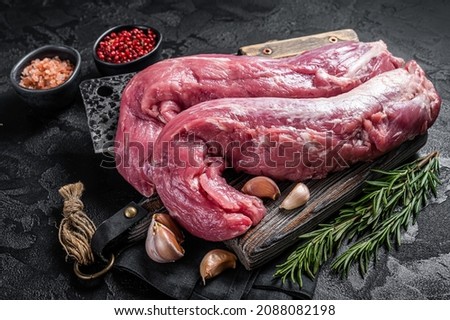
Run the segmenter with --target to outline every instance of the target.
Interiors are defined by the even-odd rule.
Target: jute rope
[[[66,185],[59,189],[59,193],[64,198],[63,215],[64,217],[61,222],[58,236],[60,242],[67,254],[67,256],[75,260],[79,265],[88,265],[94,263],[94,256],[90,244],[92,237],[97,229],[94,224],[84,211],[84,206],[80,198],[84,190],[84,185],[80,182]]]

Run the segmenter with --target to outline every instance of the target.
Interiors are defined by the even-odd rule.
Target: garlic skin
[[[178,243],[182,243],[184,240],[184,236],[177,224],[169,214],[161,213],[157,213],[153,215],[153,219],[157,222],[165,226],[171,231],[172,231]]]
[[[310,197],[310,193],[309,189],[306,185],[302,183],[298,183],[293,189],[286,197],[283,201],[280,206],[280,208],[284,209],[289,210],[295,209],[303,205],[308,201]]]
[[[204,285],[206,284],[206,280],[215,277],[221,273],[225,270],[230,268],[235,269],[236,265],[237,257],[232,253],[226,250],[220,249],[215,249],[208,252],[203,258],[200,264],[200,273]]]
[[[255,196],[261,198],[269,198],[275,200],[280,196],[280,192],[279,188],[275,182],[271,179],[267,177],[263,176],[257,176],[247,181],[241,190],[243,193]]]
[[[160,263],[164,263],[173,262],[183,257],[185,252],[181,245],[184,239],[183,235],[171,217],[167,214],[155,213],[152,218],[151,223],[149,227],[145,244],[145,248],[148,256],[154,261]]]

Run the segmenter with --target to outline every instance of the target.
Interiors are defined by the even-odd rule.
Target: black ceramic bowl
[[[73,48],[67,46],[57,45],[46,45],[31,52],[22,58],[12,69],[10,74],[10,78],[12,85],[21,98],[31,106],[43,109],[50,108],[57,108],[69,105],[73,100],[78,90],[78,85],[80,81],[80,72],[81,58],[79,52]],[[73,73],[65,82],[58,86],[50,89],[31,89],[25,88],[20,85],[22,71],[27,66],[35,59],[53,58],[57,56],[62,60],[69,60],[74,67]]]
[[[106,31],[98,38],[93,47],[93,56],[97,69],[104,75],[114,75],[135,72],[139,71],[156,62],[160,59],[161,50],[162,34],[156,29],[150,26],[138,25],[119,25]],[[117,33],[124,30],[131,30],[135,28],[146,30],[150,29],[156,34],[156,43],[153,50],[144,55],[129,62],[123,63],[113,63],[104,61],[99,58],[97,54],[97,49],[100,43],[105,37],[113,32]]]

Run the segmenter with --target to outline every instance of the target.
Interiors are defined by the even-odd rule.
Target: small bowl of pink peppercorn
[[[112,28],[106,31],[98,38],[93,47],[93,57],[98,70],[105,75],[111,75],[135,72],[139,71],[156,62],[160,59],[162,35],[158,30],[152,27],[140,25],[121,25]]]

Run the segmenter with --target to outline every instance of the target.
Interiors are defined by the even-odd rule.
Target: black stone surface
[[[110,159],[94,154],[85,112],[80,95],[71,106],[57,113],[44,114],[35,112],[20,100],[13,91],[8,79],[9,71],[18,59],[33,49],[46,44],[66,44],[79,50],[82,56],[82,79],[100,77],[91,58],[91,47],[99,34],[115,24],[138,23],[153,25],[164,34],[163,57],[169,57],[209,52],[231,53],[241,46],[273,39],[282,39],[337,29],[354,28],[362,41],[383,39],[393,53],[406,59],[416,59],[426,71],[443,98],[442,111],[436,123],[431,129],[428,143],[421,153],[439,149],[442,159],[442,183],[439,194],[421,214],[416,225],[410,227],[404,236],[405,244],[391,254],[381,253],[378,262],[363,280],[354,269],[348,279],[342,281],[325,266],[319,275],[315,299],[450,299],[450,203],[447,198],[450,190],[450,130],[449,126],[450,116],[450,36],[450,1],[357,1],[353,0],[295,1],[212,1],[208,0],[186,1],[58,1],[21,1],[1,0],[0,6],[0,192],[0,299],[156,299],[167,297],[144,284],[131,275],[117,272],[110,273],[102,280],[87,284],[76,279],[57,240],[57,227],[61,218],[61,199],[56,190],[62,185],[81,180],[87,188],[83,199],[89,214],[97,224],[106,219],[125,204],[141,197],[113,170],[101,165]]]

